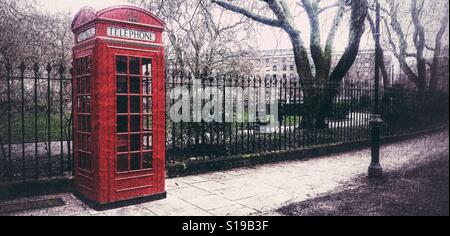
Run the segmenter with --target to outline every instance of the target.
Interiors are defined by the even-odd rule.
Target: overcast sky
[[[121,4],[128,4],[127,0],[39,0],[38,2],[42,10],[51,12],[66,11],[71,12],[73,16],[82,6],[90,6],[97,10],[99,10],[111,6]],[[280,30],[275,30],[271,27],[261,25],[256,40],[257,40],[256,44],[259,49],[283,49],[292,48],[291,44],[286,33]],[[345,32],[336,36],[335,45],[335,51],[343,51],[346,45],[348,36],[348,28],[344,28],[341,32]],[[302,17],[297,24],[302,33],[305,44],[309,45],[309,24],[305,18]],[[362,40],[361,48],[366,49],[372,48],[372,40],[368,37]],[[329,14],[333,15],[335,13],[331,12]],[[325,31],[323,35],[327,35]]]

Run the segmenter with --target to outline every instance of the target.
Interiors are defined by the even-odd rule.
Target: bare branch
[[[416,84],[419,82],[418,74],[417,76],[406,62],[406,51],[408,46],[405,35],[398,20],[398,2],[396,5],[393,1],[389,1],[390,9],[389,15],[390,14],[391,21],[390,25],[396,34],[399,41],[399,46],[398,53],[393,40],[389,28],[390,27],[386,27],[388,30],[388,35],[390,43],[393,47],[393,54],[398,60],[401,68],[411,80]],[[387,22],[386,25],[387,26]]]
[[[333,71],[330,76],[330,81],[336,82],[335,81],[339,82],[345,75],[352,65],[356,58],[357,54],[359,50],[359,46],[361,38],[365,30],[365,21],[367,14],[368,10],[367,1],[351,1],[352,7],[350,26],[349,39],[347,47],[344,52],[341,58]]]
[[[317,13],[320,14],[326,11],[327,10],[337,7],[340,7],[340,3],[334,3],[336,4],[332,4],[319,9]]]
[[[339,8],[337,13],[333,21],[333,24],[328,35],[326,44],[325,49],[325,53],[331,55],[333,45],[336,33],[339,27],[341,21],[344,15],[345,7],[345,0],[339,0],[338,4]]]
[[[243,8],[224,2],[220,0],[212,0],[212,2],[226,9],[243,15],[253,20],[263,24],[275,27],[281,28],[283,23],[279,20],[272,19],[261,16],[253,13]]]
[[[435,51],[435,48],[432,47],[427,44],[425,44],[425,48],[431,51]]]

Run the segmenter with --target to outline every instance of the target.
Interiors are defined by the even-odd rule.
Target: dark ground
[[[340,192],[293,204],[283,207],[278,210],[282,214],[294,216],[321,216],[325,215],[350,216],[365,216],[370,215],[393,216],[449,216],[449,153],[442,153],[432,161],[421,166],[410,169],[385,173],[384,178],[380,180],[374,180],[360,179],[363,183],[363,185],[354,189]]]

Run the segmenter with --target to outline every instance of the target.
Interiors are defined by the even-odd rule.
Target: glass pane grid
[[[151,59],[122,56],[116,56],[116,85],[117,107],[117,172],[126,172],[152,168],[152,154],[151,145],[152,140],[151,113],[152,109],[151,82]]]
[[[92,156],[90,147],[91,127],[91,98],[90,94],[91,86],[91,60],[90,56],[76,59],[76,78],[75,76],[77,90],[75,95],[77,99],[76,110],[75,108],[76,116],[76,136],[77,148],[76,152],[78,159],[77,166],[81,169],[89,171],[92,169]]]

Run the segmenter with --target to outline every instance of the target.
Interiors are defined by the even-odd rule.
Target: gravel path
[[[26,212],[17,212],[13,215],[281,215],[276,210],[291,203],[303,201],[345,190],[353,189],[361,185],[361,178],[365,178],[370,161],[370,149],[364,149],[358,151],[288,162],[261,165],[250,168],[243,168],[166,180],[167,198],[162,200],[100,212],[91,209],[70,194],[37,197],[32,200],[61,197],[67,205],[45,209]],[[442,155],[448,156],[449,150],[448,130],[392,144],[381,146],[381,163],[385,172],[412,168],[423,165]],[[30,199],[19,199],[12,202],[6,202],[0,203],[0,207],[19,201],[29,201]]]

